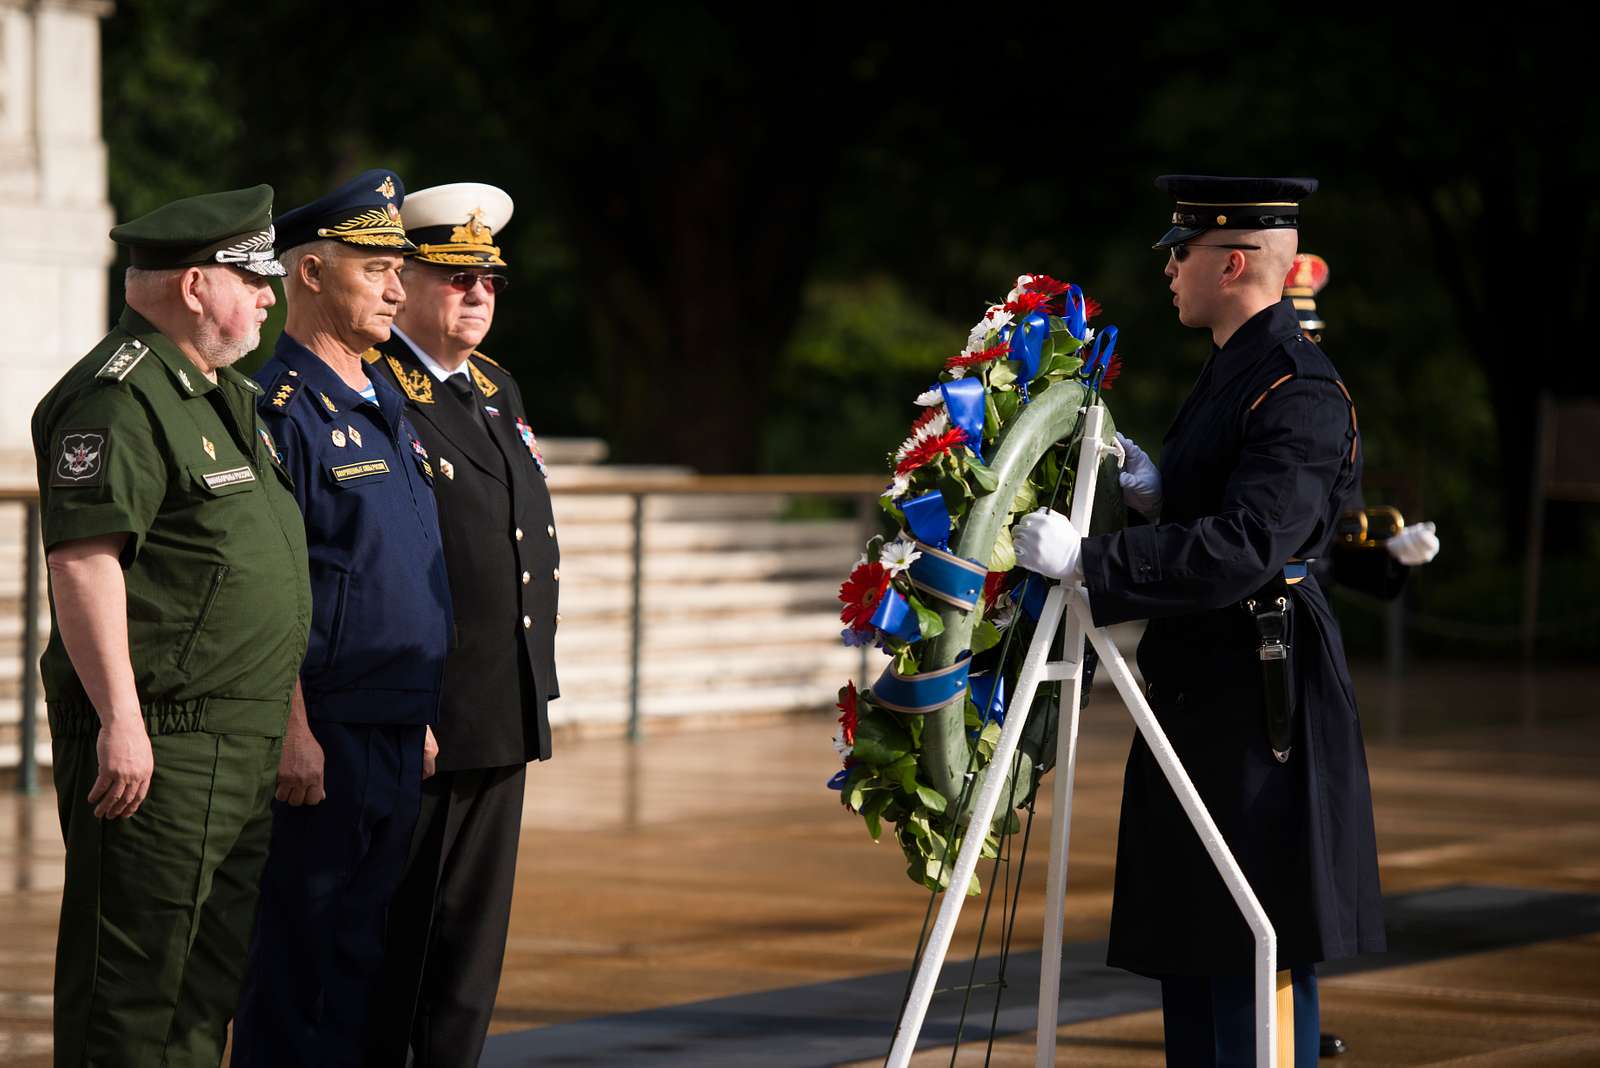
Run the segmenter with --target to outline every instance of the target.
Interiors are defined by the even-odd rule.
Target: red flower
[[[1065,292],[1069,284],[1055,279],[1047,275],[1040,274],[1033,276],[1031,281],[1024,287],[1025,291],[1033,293],[1041,293],[1047,296],[1054,296]]]
[[[1122,371],[1122,357],[1120,353],[1115,353],[1102,376],[1100,385],[1101,391],[1110,390]]]
[[[910,448],[894,469],[896,474],[906,474],[923,466],[939,456],[958,446],[966,444],[967,438],[965,432],[958,428],[953,428],[938,436],[925,440]]]
[[[1085,320],[1094,318],[1103,312],[1103,307],[1100,302],[1091,297],[1085,296]]]
[[[915,436],[920,430],[943,413],[939,405],[927,407],[916,419],[911,426],[911,436]]]
[[[989,572],[985,581],[983,593],[983,602],[986,608],[993,609],[1010,575],[1010,572]]]
[[[857,565],[840,588],[839,599],[844,605],[840,615],[840,620],[856,630],[870,627],[870,619],[890,582],[889,572],[881,563],[873,561]]]
[[[857,692],[852,680],[844,687],[839,689],[837,705],[841,713],[839,720],[842,740],[847,745],[854,745],[858,722],[857,705]]]
[[[944,365],[945,370],[968,367],[998,359],[1008,358],[1010,349],[1009,343],[1002,343],[995,346],[976,352],[963,352],[949,358]],[[919,426],[927,419],[919,421]]]
[[[1029,291],[1019,294],[1017,298],[1003,305],[1003,310],[1024,317],[1038,310],[1047,308],[1052,298],[1049,294],[1038,292]]]

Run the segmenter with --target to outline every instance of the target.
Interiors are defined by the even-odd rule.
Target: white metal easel
[[[1043,681],[1070,681],[1070,695],[1064,695],[1055,769],[1046,916],[1040,974],[1036,1068],[1054,1066],[1072,797],[1083,677],[1082,648],[1088,638],[1254,935],[1255,945],[1254,983],[1257,1068],[1277,1067],[1276,972],[1276,936],[1273,927],[1218,830],[1118,649],[1104,629],[1094,627],[1085,589],[1056,586],[1048,593],[1008,708],[1018,714],[1008,715],[989,767],[998,771],[1011,764],[1039,683]],[[968,886],[979,861],[984,834],[968,833],[965,838],[898,1025],[887,1068],[908,1068],[965,899],[960,889]],[[1081,532],[1088,529],[1100,460],[1112,448],[1103,437],[1106,409],[1097,403],[1087,409],[1070,520]],[[1007,776],[993,773],[986,775],[971,811],[969,827],[990,826]],[[1049,662],[1048,655],[1064,615],[1066,660]]]

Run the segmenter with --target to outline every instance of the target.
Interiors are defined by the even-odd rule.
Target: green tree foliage
[[[1440,520],[1449,540],[1425,582],[1444,582],[1490,560],[1520,560],[1537,389],[1600,393],[1600,365],[1588,355],[1587,312],[1596,302],[1596,96],[1583,85],[1585,33],[1531,18],[1503,18],[1491,33],[1470,17],[1410,26],[1260,5],[1191,5],[1180,11],[965,12],[959,22],[863,7],[844,16],[690,4],[230,4],[217,0],[121,0],[104,29],[105,121],[115,207],[123,219],[179,194],[270,181],[287,207],[368,165],[394,166],[410,188],[476,178],[504,186],[518,205],[503,242],[515,276],[487,348],[521,376],[542,433],[603,435],[620,459],[688,463],[708,471],[814,468],[876,470],[924,380],[998,279],[1037,269],[1082,283],[1123,329],[1127,373],[1114,400],[1123,426],[1154,447],[1206,354],[1207,339],[1175,324],[1153,241],[1169,208],[1149,182],[1159,172],[1316,174],[1324,188],[1307,206],[1301,245],[1331,262],[1325,343],[1358,399],[1376,500],[1391,500]],[[1569,557],[1593,549],[1594,509],[1553,508],[1549,545]]]

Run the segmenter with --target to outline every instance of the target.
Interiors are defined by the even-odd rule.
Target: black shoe
[[[1321,1058],[1328,1058],[1340,1056],[1348,1052],[1349,1048],[1347,1044],[1340,1036],[1329,1033],[1321,1033],[1320,1038],[1320,1048],[1319,1053]]]

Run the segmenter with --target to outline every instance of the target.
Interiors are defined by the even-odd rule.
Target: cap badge
[[[382,195],[386,198],[391,199],[397,194],[391,177],[386,176],[381,183],[374,191]]]

